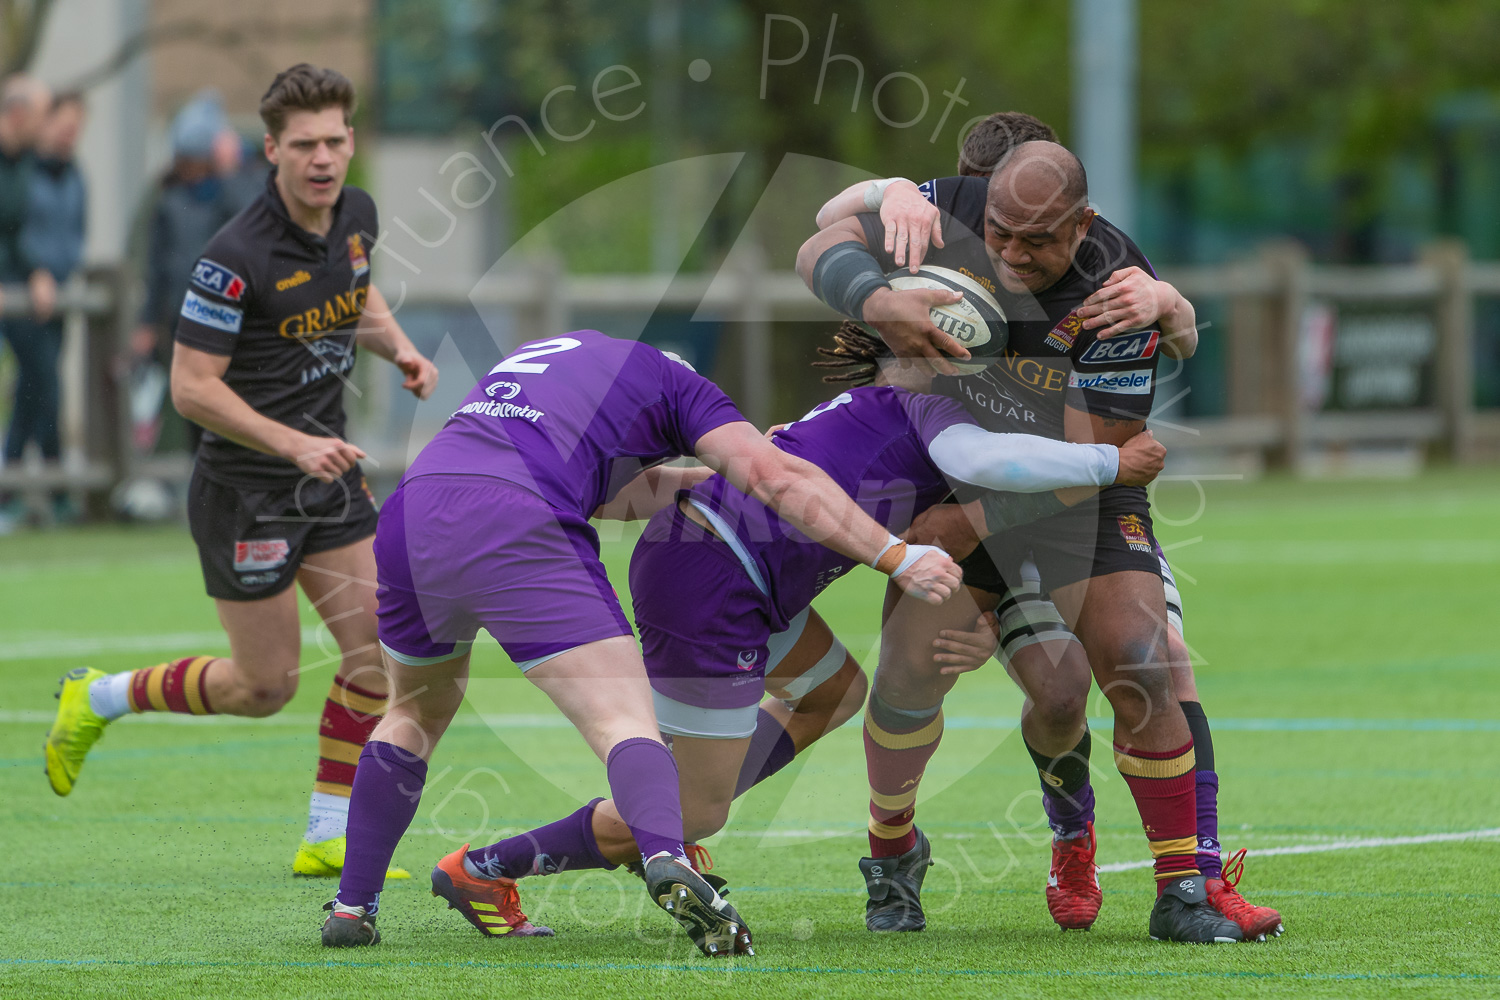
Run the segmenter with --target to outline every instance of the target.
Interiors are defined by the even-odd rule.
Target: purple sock
[[[671,753],[658,741],[642,737],[625,739],[611,749],[606,762],[607,775],[615,806],[632,833],[643,859],[664,851],[677,855],[683,855],[683,825],[680,802],[677,767]]]
[[[758,712],[757,725],[736,783],[735,797],[739,797],[756,784],[772,776],[792,761],[796,754],[796,748],[790,735],[774,715],[762,709]]]
[[[1054,837],[1061,840],[1081,834],[1089,823],[1093,821],[1095,810],[1095,797],[1091,784],[1085,784],[1070,795],[1061,794],[1043,784],[1043,805]]]
[[[1197,770],[1195,784],[1198,840],[1197,863],[1199,869],[1206,877],[1215,879],[1222,878],[1221,848],[1217,836],[1218,831],[1217,808],[1218,776],[1213,770]]]
[[[603,799],[597,798],[564,819],[488,846],[468,852],[467,858],[482,875],[489,878],[515,878],[594,868],[613,869],[617,867],[600,853],[592,828],[594,810]]]
[[[371,913],[375,909],[395,847],[415,816],[427,773],[427,764],[416,755],[389,743],[371,740],[363,747],[353,784],[347,824],[347,847],[338,893],[339,902],[351,906],[363,906]]]

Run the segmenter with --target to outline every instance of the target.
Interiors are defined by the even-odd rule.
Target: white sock
[[[97,714],[107,720],[115,720],[131,712],[128,695],[133,670],[107,675],[91,683],[88,690],[91,709]]]
[[[345,835],[350,801],[349,797],[314,791],[311,796],[308,822],[305,835],[307,842],[315,844],[326,840]]]

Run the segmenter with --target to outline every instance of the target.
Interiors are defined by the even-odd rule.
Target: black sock
[[[1081,834],[1093,819],[1094,797],[1090,781],[1089,758],[1092,738],[1087,729],[1073,749],[1054,759],[1026,745],[1037,769],[1044,796],[1043,805],[1054,836],[1063,839]]]
[[[1215,758],[1211,731],[1208,721],[1200,703],[1196,701],[1181,701],[1179,703],[1187,722],[1193,742],[1196,770],[1215,771]]]

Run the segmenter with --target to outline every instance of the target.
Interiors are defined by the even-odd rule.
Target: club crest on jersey
[[[1120,532],[1127,545],[1132,551],[1141,552],[1151,552],[1153,547],[1149,536],[1139,515],[1134,514],[1120,515],[1117,519]]]
[[[1107,363],[1150,359],[1155,355],[1158,346],[1160,334],[1158,330],[1143,330],[1105,340],[1096,340],[1078,359],[1079,363]]]
[[[515,398],[521,390],[521,385],[512,382],[503,381],[484,386],[484,392],[492,398],[498,398],[502,400],[509,400]]]
[[[759,655],[759,650],[746,650],[738,653],[737,658],[737,667],[741,670],[749,671],[755,668]]]
[[[1045,339],[1045,345],[1063,353],[1067,353],[1071,351],[1082,328],[1083,319],[1076,311],[1070,313],[1051,330]]]
[[[363,246],[361,234],[356,233],[347,238],[348,252],[350,265],[356,276],[365,272],[369,269],[369,259]]]
[[[193,283],[223,298],[237,302],[242,298],[246,285],[244,279],[222,265],[206,258],[201,258],[194,267],[192,278]]]
[[[289,556],[290,548],[287,539],[256,539],[237,541],[235,545],[233,567],[235,572],[246,572],[276,569],[286,564]]]

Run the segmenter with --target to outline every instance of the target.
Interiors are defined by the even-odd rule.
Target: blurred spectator
[[[80,266],[85,234],[86,193],[83,179],[73,159],[84,118],[84,105],[80,94],[62,94],[55,100],[39,132],[30,182],[29,206],[19,245],[27,262],[48,277],[54,290]],[[60,397],[58,363],[63,337],[63,318],[51,314],[51,303],[38,303],[36,316],[11,320],[7,332],[18,363],[18,379],[4,453],[7,464],[19,461],[27,444],[35,441],[45,463],[57,463],[60,459],[59,420]],[[66,490],[57,489],[52,498],[54,520],[62,523],[77,519]]]
[[[232,217],[256,198],[265,188],[269,164],[263,159],[258,146],[252,146],[233,128],[225,128],[215,137],[214,152],[215,169],[224,186],[223,195],[226,209]]]
[[[39,317],[49,318],[55,301],[55,283],[51,274],[28,259],[21,239],[29,208],[31,178],[34,168],[33,146],[50,104],[50,94],[45,85],[27,75],[15,74],[0,83],[0,286],[28,285],[33,309]],[[12,344],[23,379],[27,368],[25,360],[26,345],[17,343],[16,336],[21,321],[0,315],[0,336]],[[8,531],[14,524],[21,507],[16,497],[0,495],[0,532]]]
[[[135,445],[143,452],[152,451],[161,432],[173,329],[198,256],[211,237],[242,207],[227,190],[220,172],[225,160],[222,136],[230,130],[217,93],[206,89],[195,96],[179,111],[170,128],[173,161],[155,193],[144,257],[146,296],[140,320],[131,337],[127,373]],[[187,446],[190,451],[196,446],[197,429],[189,424]]]

